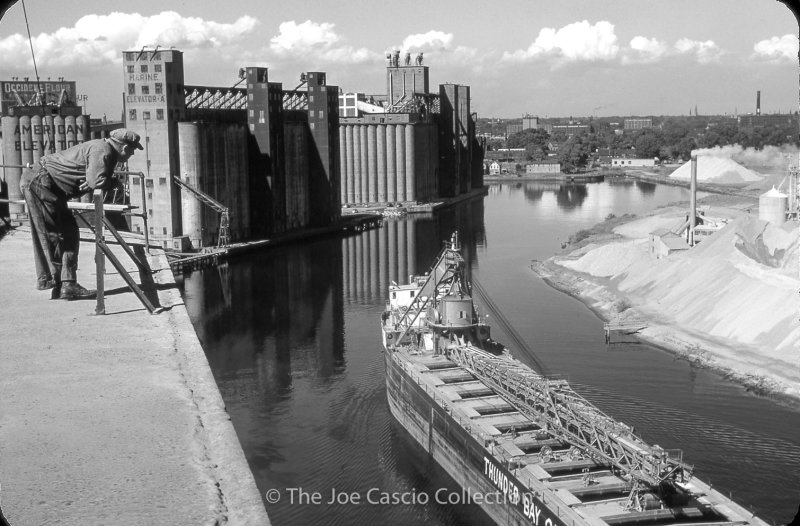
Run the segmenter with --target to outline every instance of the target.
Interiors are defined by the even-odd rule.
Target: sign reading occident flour
[[[57,105],[64,91],[68,100],[74,103],[76,99],[76,81],[42,81],[38,83],[34,81],[0,81],[0,112],[4,115],[8,115],[8,109],[14,106],[25,105],[33,103],[49,105]],[[41,93],[42,100],[36,101],[36,93]]]

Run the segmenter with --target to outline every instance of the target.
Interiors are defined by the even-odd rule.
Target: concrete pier
[[[36,291],[30,232],[21,227],[0,239],[0,333],[3,339],[0,348],[0,478],[3,514],[12,525],[65,524],[139,524],[269,525],[266,510],[163,252],[155,249],[150,263],[159,303],[168,310],[150,316],[116,273],[106,274],[106,315],[94,316],[95,301],[49,300],[50,291]],[[82,241],[79,262],[79,281],[94,289],[94,243]]]

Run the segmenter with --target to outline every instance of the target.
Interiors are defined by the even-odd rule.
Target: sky
[[[480,117],[517,118],[525,114],[547,117],[686,115],[696,107],[700,114],[754,113],[757,93],[760,89],[762,114],[798,110],[798,24],[789,10],[777,0],[447,0],[398,2],[301,0],[185,0],[139,0],[135,3],[110,0],[83,0],[71,3],[69,10],[54,0],[27,0],[25,4],[40,80],[63,78],[76,81],[78,94],[86,96],[86,111],[95,117],[119,118],[122,112],[123,75],[121,52],[156,46],[184,51],[186,85],[233,86],[241,66],[267,66],[270,80],[283,83],[284,89],[295,89],[302,71],[326,71],[328,83],[348,92],[385,93],[386,53],[396,49],[416,55],[423,51],[433,89],[443,82],[470,85],[472,110]],[[0,21],[0,79],[35,77],[21,1],[16,3]]]

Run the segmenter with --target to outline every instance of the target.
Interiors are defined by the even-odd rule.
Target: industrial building
[[[429,67],[422,65],[421,55],[412,66],[409,54],[402,66],[399,60],[399,51],[389,55],[386,73],[387,95],[379,106],[354,97],[350,100],[345,97],[339,113],[349,116],[340,118],[340,143],[341,201],[343,205],[358,204],[414,203],[441,197],[454,197],[483,186],[482,174],[483,146],[476,138],[474,117],[470,111],[469,87],[455,84],[440,85],[438,93],[429,92]],[[357,116],[351,116],[354,105],[358,109]]]
[[[272,236],[301,228],[330,225],[340,218],[338,132],[338,87],[327,85],[325,72],[302,73],[297,88],[287,90],[279,83],[269,81],[267,68],[247,67],[239,70],[240,82],[246,87],[211,87],[184,84],[183,52],[174,49],[162,50],[157,49],[123,52],[126,127],[142,135],[145,150],[128,161],[128,170],[143,172],[144,179],[131,179],[131,203],[142,208],[147,215],[149,235],[162,246],[180,250],[212,245],[222,239],[232,241]],[[143,232],[144,220],[134,217],[131,227],[134,232]],[[145,184],[144,203],[136,186]]]
[[[0,91],[2,98],[0,105],[2,112],[1,123],[3,163],[2,195],[13,201],[23,200],[19,185],[23,166],[36,164],[42,156],[68,148],[91,138],[89,117],[82,114],[82,108],[75,104],[75,82],[60,79],[56,82],[46,81],[39,82],[15,79],[0,82]],[[20,204],[8,204],[7,216],[14,220],[24,218],[24,206]]]
[[[522,117],[522,130],[533,129],[537,129],[540,127],[539,120],[539,116],[534,116],[527,114]]]
[[[634,130],[650,128],[653,126],[651,118],[625,118],[624,121],[624,130]]]

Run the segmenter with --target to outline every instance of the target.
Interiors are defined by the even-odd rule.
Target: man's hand
[[[85,179],[81,184],[80,183],[79,190],[82,192],[80,193],[85,193],[89,191],[91,189]]]

